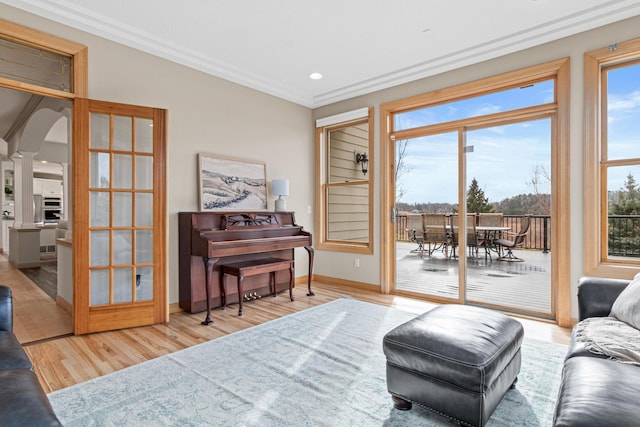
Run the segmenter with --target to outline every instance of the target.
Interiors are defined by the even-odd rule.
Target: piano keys
[[[294,259],[294,248],[304,247],[309,254],[308,275],[308,295],[313,295],[311,284],[314,253],[311,234],[295,223],[295,216],[293,212],[179,212],[179,305],[183,310],[194,313],[221,306],[222,302],[221,273],[220,265],[269,258]],[[270,291],[268,275],[259,275],[245,279],[244,291],[266,296]],[[276,275],[276,287],[278,291],[288,289],[288,275],[279,271]],[[238,301],[242,296],[230,288],[226,298],[226,303]],[[208,314],[206,321],[211,319]]]

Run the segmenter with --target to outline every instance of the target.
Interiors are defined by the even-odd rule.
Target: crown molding
[[[44,0],[1,0],[6,4],[58,22],[200,71],[312,109],[431,76],[535,46],[628,18],[640,15],[640,3],[636,0],[611,0],[592,8],[486,42],[463,49],[404,68],[315,95],[296,93],[281,82],[266,79],[258,75],[203,55],[187,47],[177,45],[170,40],[162,40],[137,28],[128,26],[63,0],[54,1]]]

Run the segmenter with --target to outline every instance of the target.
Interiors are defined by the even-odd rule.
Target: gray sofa
[[[564,364],[554,420],[554,426],[578,426],[582,427],[597,426],[640,426],[640,366],[618,362],[609,358],[589,352],[582,343],[577,341],[574,330]],[[581,279],[578,287],[579,321],[592,317],[608,317],[617,297],[631,281],[616,279],[586,277]]]
[[[44,391],[41,386],[35,373],[32,363],[13,333],[13,310],[11,289],[6,286],[0,285],[0,408],[0,426],[58,426],[62,425],[57,418]]]

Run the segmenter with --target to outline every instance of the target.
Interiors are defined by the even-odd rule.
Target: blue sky
[[[531,183],[537,171],[544,170],[550,177],[551,171],[551,119],[542,119],[479,130],[469,131],[467,135],[467,146],[473,146],[473,151],[467,154],[467,188],[472,178],[476,178],[491,203],[520,194],[536,193],[535,187]],[[399,183],[406,191],[401,201],[406,203],[437,202],[457,203],[457,132],[409,140],[407,147],[407,172],[399,178]],[[397,117],[396,126],[399,130],[483,115],[551,102],[553,98],[553,81],[548,81],[529,86],[405,113]],[[640,158],[640,64],[634,66],[615,69],[609,73],[608,111],[609,159]],[[631,172],[640,183],[640,166],[618,166],[609,170],[609,190],[620,189]],[[537,192],[550,193],[550,182],[540,175],[541,180]],[[571,160],[582,162],[581,158]]]
[[[609,160],[614,160],[634,158],[640,158],[640,63],[635,66],[612,69],[608,74],[608,156]],[[640,166],[618,166],[609,168],[608,181],[608,190],[617,190],[622,187],[629,173],[634,175],[636,182],[640,182]]]
[[[473,151],[467,154],[467,187],[472,178],[476,179],[490,201],[494,202],[523,193],[534,193],[535,189],[530,184],[537,170],[543,169],[550,173],[550,118],[471,131],[467,132],[467,146],[473,146]],[[401,201],[408,203],[433,202],[457,203],[457,132],[412,139],[408,142],[406,154],[407,171],[398,181],[407,191]],[[527,106],[548,103],[553,99],[553,83],[549,81],[521,89],[516,89],[403,114],[397,121],[401,128],[407,128],[449,121],[467,117],[474,117]],[[545,180],[537,191],[550,192],[549,182]]]

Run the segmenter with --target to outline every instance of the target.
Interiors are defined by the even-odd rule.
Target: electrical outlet
[[[312,213],[312,209],[311,205],[308,205],[308,213],[310,214]]]
[[[360,266],[360,260],[359,258],[355,258],[354,261],[354,267],[359,268]]]

